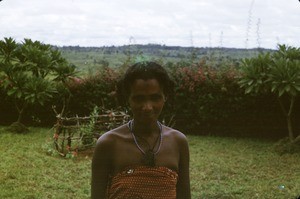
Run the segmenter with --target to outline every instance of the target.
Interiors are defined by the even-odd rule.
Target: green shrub
[[[284,136],[287,131],[284,118],[275,98],[270,94],[259,95],[253,94],[249,95],[245,95],[243,89],[239,87],[238,78],[240,75],[236,66],[228,64],[221,67],[215,67],[206,63],[202,60],[197,64],[192,65],[188,63],[168,63],[165,66],[175,83],[175,93],[173,99],[168,99],[160,119],[165,121],[166,124],[175,124],[174,127],[188,134],[210,134],[226,136],[259,137],[279,138]],[[95,106],[104,107],[107,109],[115,109],[119,107],[115,91],[117,82],[122,72],[108,67],[104,67],[94,74],[68,82],[68,88],[71,94],[66,107],[65,116],[88,116]],[[62,106],[61,95],[56,95],[51,102],[46,103],[43,107],[39,106],[30,107],[26,117],[26,124],[43,125],[52,126],[55,122],[55,115],[52,109],[53,104],[57,107],[58,113]],[[6,118],[4,114],[15,114],[5,109],[1,109],[7,111],[0,113],[0,122],[2,122],[1,118]],[[10,106],[8,101],[0,101],[0,107],[5,108]],[[297,121],[300,114],[296,111],[293,120]],[[299,110],[299,99],[295,105],[295,110]],[[295,132],[300,131],[299,127],[295,126]],[[128,106],[123,108],[128,110]]]
[[[241,108],[245,103],[244,95],[235,80],[238,71],[233,67],[229,67],[225,70],[211,67],[203,64],[180,67],[171,74],[175,82],[175,103],[174,107],[176,111],[176,119],[181,120],[183,125],[189,124],[188,125],[190,129],[186,130],[192,130],[199,129],[199,126],[203,127],[210,128],[218,121],[223,120]]]
[[[68,85],[71,93],[71,97],[68,109],[69,109],[69,114],[72,115],[78,114],[79,115],[88,115],[92,111],[95,106],[99,107],[103,107],[107,109],[111,109],[118,106],[116,95],[116,85],[119,75],[117,71],[107,67],[105,67],[93,75],[87,76],[82,79],[82,81],[73,82]]]
[[[167,106],[164,113],[169,116],[175,114],[176,127],[185,132],[195,134],[214,134],[221,135],[267,137],[273,137],[275,138],[282,137],[286,131],[284,124],[284,120],[276,101],[271,94],[259,95],[254,94],[250,95],[245,95],[243,89],[241,89],[238,83],[239,71],[237,67],[229,63],[225,64],[221,67],[216,67],[201,60],[198,64],[185,66],[181,63],[177,65],[167,65],[168,69],[175,82],[175,96],[173,106]]]

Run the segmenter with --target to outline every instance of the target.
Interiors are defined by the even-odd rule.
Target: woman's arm
[[[112,144],[112,140],[109,135],[105,134],[101,136],[97,142],[92,161],[92,172],[91,193],[91,198],[94,199],[104,199],[106,196],[107,185],[108,183],[110,170],[112,165],[111,164]]]
[[[176,191],[177,189],[177,199],[189,199],[191,198],[190,187],[189,167],[189,148],[187,140],[185,136],[186,135],[181,134],[179,137],[178,143],[179,143],[180,154],[179,167],[179,182],[178,180]]]

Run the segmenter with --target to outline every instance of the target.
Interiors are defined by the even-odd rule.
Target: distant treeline
[[[154,61],[164,65],[168,65],[178,63],[182,63],[181,65],[186,65],[197,64],[202,61],[205,61],[216,67],[227,65],[231,62],[231,65],[239,66],[243,58],[249,58],[257,56],[261,52],[272,52],[272,49],[256,48],[250,49],[228,48],[189,47],[170,46],[155,44],[149,44],[145,45],[133,44],[135,45],[112,46],[92,47],[70,46],[54,46],[52,47],[62,52],[62,56],[68,60],[68,62],[76,66],[81,75],[96,73],[100,68],[105,67],[118,68],[130,65],[137,61],[140,61],[144,59]]]
[[[270,52],[275,51],[271,49],[259,48],[246,49],[238,48],[220,48],[216,47],[212,48],[206,47],[189,47],[173,46],[169,46],[157,44],[149,44],[145,45],[139,44],[135,44],[133,45],[113,46],[92,47],[70,46],[61,46],[63,47],[56,46],[54,47],[62,51],[87,52],[96,52],[104,54],[126,54],[130,53],[135,54],[142,53],[146,55],[159,56],[171,57],[176,58],[183,58],[192,53],[199,57],[204,56],[211,56],[211,54],[218,56],[229,57],[233,59],[245,58],[246,57],[251,57],[255,55],[260,52]]]

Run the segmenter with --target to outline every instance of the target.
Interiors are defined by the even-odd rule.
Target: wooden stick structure
[[[94,147],[97,140],[104,131],[107,131],[125,123],[129,121],[130,116],[121,111],[107,110],[102,114],[90,116],[81,117],[77,116],[73,117],[63,117],[59,114],[56,116],[57,120],[54,126],[55,132],[53,136],[54,146],[60,155],[65,156],[68,154],[77,155],[81,151]]]

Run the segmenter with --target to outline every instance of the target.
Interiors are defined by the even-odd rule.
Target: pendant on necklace
[[[148,150],[143,156],[142,161],[144,165],[145,163],[145,165],[154,167],[155,165],[155,154],[152,150]]]

